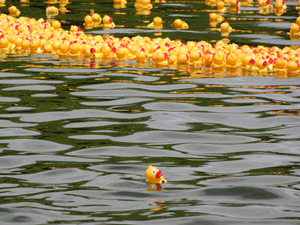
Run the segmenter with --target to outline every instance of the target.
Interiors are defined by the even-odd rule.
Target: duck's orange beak
[[[156,177],[156,178],[160,178],[162,176],[162,172],[159,170],[158,172],[157,170]]]

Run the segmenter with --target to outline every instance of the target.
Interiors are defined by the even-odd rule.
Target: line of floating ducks
[[[266,47],[262,46],[250,47],[246,45],[240,46],[233,44],[229,44],[222,40],[213,45],[204,41],[195,42],[191,40],[184,44],[180,41],[167,38],[153,38],[137,36],[130,38],[129,37],[117,38],[112,36],[104,37],[100,35],[95,35],[85,34],[78,26],[71,26],[70,30],[63,30],[59,21],[53,20],[51,24],[41,19],[38,20],[25,17],[16,18],[5,14],[0,14],[0,51],[3,56],[8,53],[33,54],[51,54],[56,55],[63,59],[69,58],[80,59],[86,58],[95,59],[108,59],[122,61],[129,60],[133,60],[140,64],[149,61],[157,66],[182,65],[188,65],[198,67],[205,67],[217,70],[242,68],[246,70],[253,71],[260,73],[266,73],[275,71],[280,72],[299,73],[300,69],[300,48],[293,49],[289,47],[285,47],[282,49],[278,47]]]
[[[215,13],[209,13],[209,25],[213,26],[224,21],[224,17],[218,13],[223,13],[227,12],[226,5],[230,5],[230,9],[238,8],[242,4],[251,4],[253,0],[223,0],[225,1],[217,0],[209,0],[209,4],[216,2],[217,9]],[[104,29],[114,29],[115,25],[112,18],[106,15],[103,18],[92,10],[90,14],[85,16],[83,25],[87,29],[91,29],[95,27],[100,27],[100,26]],[[299,21],[297,19],[298,28],[293,23],[288,34],[291,36],[291,40],[298,40],[300,33],[299,25],[300,25]],[[147,25],[148,28],[152,28],[156,30],[163,29],[163,20],[159,17],[155,17],[151,23]],[[226,21],[220,25],[220,29],[221,35],[227,37],[233,30]],[[47,5],[46,12],[47,18],[53,17],[59,14],[59,9],[54,6]],[[176,19],[172,24],[173,28],[178,29],[188,29],[189,25],[184,21],[180,19]],[[258,0],[258,7],[262,7],[264,9],[272,9],[274,5],[271,5],[270,0]],[[14,5],[8,8],[10,16],[18,16],[22,13]],[[284,11],[286,9],[285,0],[275,0],[275,8],[280,6]],[[142,0],[146,4],[150,4],[151,0]],[[67,3],[68,3],[68,0],[63,0]],[[49,1],[49,3],[55,3],[50,1]]]
[[[113,21],[113,18],[106,15],[102,18],[99,14],[94,12],[92,9],[90,15],[86,15],[84,19],[84,23],[83,24],[86,29],[93,29],[91,28],[102,26],[103,29],[112,29],[116,26],[115,25]],[[150,28],[157,29],[155,30],[163,29],[163,22],[161,18],[156,16],[153,20],[147,27]],[[59,13],[59,9],[54,6],[47,5],[46,10],[46,14],[47,18],[51,18],[57,16]],[[175,29],[188,29],[188,24],[184,21],[180,19],[176,19],[172,24]],[[16,6],[12,6],[8,8],[9,14],[11,16],[20,16],[21,12]],[[150,0],[143,0],[149,4]]]
[[[238,13],[239,11],[239,7],[242,6],[252,6],[252,4],[253,0],[222,0],[224,1],[218,0],[207,0],[204,2],[208,5],[215,6],[217,7],[217,13],[224,13],[228,12],[233,13]],[[281,15],[286,12],[285,11],[287,7],[286,3],[285,5],[285,0],[275,0],[275,4],[273,5],[270,0],[257,0],[257,2],[256,6],[261,9],[259,12],[264,14],[268,14],[273,12],[277,15]],[[230,6],[228,10],[226,6]]]

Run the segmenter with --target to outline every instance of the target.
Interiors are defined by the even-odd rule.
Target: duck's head
[[[220,29],[221,32],[228,32],[230,28],[230,26],[228,22],[226,20],[225,22],[221,24]]]
[[[292,23],[290,27],[290,33],[298,33],[300,31],[299,26],[297,23]]]
[[[232,53],[230,53],[227,58],[226,61],[227,59],[227,64],[231,65],[233,65],[231,66],[236,65],[238,59],[236,54]]]
[[[287,65],[287,70],[291,72],[296,71],[299,69],[298,64],[294,61],[292,60],[288,62]]]
[[[167,179],[166,181],[162,175],[162,172],[158,169],[157,168],[152,166],[153,165],[149,165],[145,173],[147,180],[145,180],[151,183],[167,183]]]
[[[153,20],[154,25],[157,26],[161,26],[162,25],[162,21],[161,17],[154,17]]]
[[[255,61],[257,62],[255,64],[257,68],[261,70],[267,67],[268,65],[268,64],[267,60],[259,59]]]
[[[173,27],[176,28],[181,28],[182,26],[183,21],[180,19],[176,19],[173,23]]]
[[[222,1],[220,1],[216,3],[216,6],[218,10],[221,10],[225,8],[225,3]]]

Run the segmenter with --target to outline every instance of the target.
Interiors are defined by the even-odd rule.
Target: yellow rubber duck
[[[53,20],[51,26],[52,24],[52,27],[56,30],[61,29],[61,23],[59,21],[55,20]]]
[[[143,1],[141,0],[136,0],[134,6],[137,12],[138,11],[142,11],[143,9]]]
[[[248,55],[244,55],[242,59],[241,60],[241,66],[243,69],[247,69],[250,65],[250,63],[251,57]]]
[[[236,54],[231,52],[227,57],[226,60],[226,67],[227,69],[231,69],[240,67],[241,63],[240,63]]]
[[[92,16],[88,15],[86,16],[85,16],[84,20],[84,24],[83,24],[86,29],[92,29],[94,26],[94,22]]]
[[[102,19],[100,15],[98,13],[94,13],[91,15],[94,23],[94,27],[99,27],[101,23]]]
[[[224,37],[230,36],[228,35],[232,32],[232,28],[229,24],[228,21],[225,21],[225,22],[221,24],[220,28],[221,36],[226,36]]]
[[[262,73],[271,72],[273,68],[273,65],[268,63],[268,61],[261,58],[259,59],[257,59],[255,63],[256,69],[257,67],[257,72]]]
[[[47,17],[56,16],[59,14],[59,11],[57,7],[48,5],[46,9],[46,13]]]
[[[270,0],[258,0],[258,4],[260,8],[261,8],[263,9],[258,12],[264,14],[269,14],[273,8],[273,5],[272,5]]]
[[[102,25],[103,29],[112,29],[116,26],[115,25],[113,21],[113,18],[107,15],[105,15],[102,19]]]
[[[79,45],[76,40],[71,42],[69,47],[70,55],[72,58],[77,58],[81,56],[80,48]]]
[[[284,2],[280,0],[276,0],[275,2],[274,9],[274,13],[278,16],[279,16],[285,13],[285,11],[287,7],[284,3]]]
[[[52,45],[48,44],[45,44],[43,47],[43,52],[47,54],[54,54]]]
[[[216,6],[216,3],[220,0],[205,0],[205,4],[212,6]]]
[[[9,42],[7,38],[2,34],[0,37],[0,47],[1,51],[8,51],[9,49],[8,45],[9,47]]]
[[[201,66],[203,64],[201,51],[198,49],[199,50],[194,49],[190,52],[189,57],[189,64],[192,65],[197,66]]]
[[[101,47],[101,52],[103,55],[103,57],[108,58],[112,56],[112,52],[111,49],[107,43],[105,44]]]
[[[214,27],[219,23],[221,23],[224,19],[224,17],[215,13],[209,13],[209,25],[214,26]]]
[[[173,24],[173,28],[178,29],[188,29],[189,26],[188,25],[185,21],[182,21],[181,19],[177,19],[171,24]]]
[[[152,9],[153,7],[152,3],[151,5],[151,0],[142,0],[142,6],[143,10],[148,11]]]
[[[290,32],[286,33],[289,35],[290,35],[290,39],[293,40],[299,40],[300,30],[300,28],[298,24],[296,23],[292,23],[290,27]]]
[[[299,67],[300,63],[299,65],[299,60],[293,61],[295,60],[292,60],[288,61],[286,68],[287,66],[287,72],[290,73],[299,73],[300,69]]]
[[[177,19],[172,23],[174,28],[177,29],[181,29],[183,21],[181,19]]]
[[[298,0],[298,6],[296,6],[296,10],[300,9],[299,5],[300,7],[300,0]],[[300,11],[297,13],[300,14]]]
[[[148,28],[152,28],[156,30],[161,30],[163,27],[162,21],[161,17],[154,17],[153,20],[153,22],[147,25]]]
[[[114,0],[114,2],[113,7],[117,9],[126,8],[127,0]]]
[[[239,7],[240,5],[239,0],[230,0],[229,5],[230,3],[230,7],[229,12],[234,13],[238,13],[239,11]]]
[[[21,50],[22,40],[22,38],[18,37],[14,37],[13,41],[11,42],[15,45],[14,49],[15,47],[15,51],[17,51]]]
[[[128,56],[129,50],[127,48],[123,47],[119,47],[115,52],[116,56],[117,54],[117,59],[120,61],[126,60],[127,58],[127,54]]]
[[[156,184],[167,183],[167,180],[162,176],[162,172],[160,170],[155,167],[151,165],[149,165],[145,173],[146,178],[147,178],[146,180],[147,182]]]
[[[5,4],[6,0],[0,0],[0,7],[5,6]]]
[[[23,52],[29,52],[30,50],[30,44],[29,40],[24,39],[23,41],[22,39],[21,48]]]
[[[60,58],[66,58],[69,54],[69,48],[70,46],[68,42],[64,40],[59,46],[59,52],[58,54]]]
[[[144,51],[140,50],[136,51],[136,59],[137,63],[144,63],[148,61],[146,57],[146,55]]]
[[[282,58],[277,58],[275,63],[274,66],[274,71],[279,72],[286,72],[286,68],[287,64],[286,60],[285,60]]]
[[[32,39],[29,44],[31,53],[39,53],[39,44],[37,40],[36,39]]]
[[[189,63],[189,54],[187,53],[181,53],[179,52],[177,56],[177,65],[183,64],[184,65],[190,64]]]
[[[226,61],[225,55],[223,51],[218,51],[218,53],[217,51],[213,57],[213,62],[211,66],[213,67],[211,68],[217,69],[221,68],[225,68],[226,64],[225,59]]]
[[[207,53],[206,51],[204,63],[206,67],[210,67],[211,66],[213,62],[214,56],[209,50]]]
[[[227,8],[225,7],[225,3],[222,1],[218,1],[216,4],[217,9],[217,13],[226,13],[227,12]]]
[[[152,55],[152,60],[155,64],[157,66],[167,66],[168,64],[168,56],[169,58],[168,54],[161,49],[159,49],[155,51]]]
[[[16,7],[14,6],[12,6],[8,8],[9,14],[11,16],[19,16],[21,14],[20,10]]]

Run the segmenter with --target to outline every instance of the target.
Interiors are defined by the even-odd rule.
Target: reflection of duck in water
[[[147,180],[145,181],[155,184],[167,183],[167,180],[162,176],[162,172],[155,167],[154,167],[151,165],[149,165],[145,173]]]
[[[232,13],[239,13],[239,7],[240,5],[239,0],[230,0],[229,5],[230,3],[230,7],[229,11]]]
[[[162,189],[162,188],[161,184],[148,183],[146,184],[150,187],[146,190],[149,191],[161,191]]]
[[[225,7],[225,3],[222,1],[218,1],[216,4],[217,9],[217,13],[226,13],[227,12],[227,8]]]
[[[258,0],[258,7],[263,9],[258,11],[260,12],[259,13],[265,14],[269,14],[273,8],[273,5],[272,5],[270,0]]]
[[[283,15],[281,14],[285,13],[285,11],[287,7],[284,0],[276,0],[275,3],[274,9],[274,13],[278,16]]]
[[[247,6],[252,5],[250,4],[254,1],[252,0],[241,0],[240,2],[241,6]]]
[[[56,16],[59,14],[59,9],[54,6],[52,6],[48,5],[46,9],[46,13],[47,17]]]
[[[290,35],[290,39],[293,40],[299,40],[300,29],[298,24],[296,23],[292,23],[290,27],[290,32],[289,32],[286,34]]]

